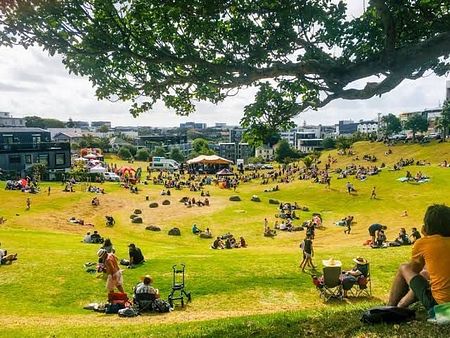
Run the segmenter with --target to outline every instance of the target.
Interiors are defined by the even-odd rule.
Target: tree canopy
[[[36,116],[27,116],[23,119],[25,119],[25,123],[26,127],[36,127],[45,129],[50,128],[64,128],[66,124],[62,121],[56,119],[48,118],[43,118]]]
[[[381,120],[382,124],[381,131],[385,137],[388,137],[394,134],[399,133],[402,129],[402,127],[400,119],[396,116],[392,114],[388,114],[388,115],[382,117]]]
[[[256,87],[258,91],[254,101],[246,107],[243,122],[248,128],[260,124],[270,129],[275,127],[289,128],[291,119],[305,109],[322,107],[336,99],[366,99],[389,92],[406,79],[418,79],[428,70],[440,76],[450,72],[450,5],[448,1],[417,0],[370,0],[363,15],[349,15],[345,1],[327,0],[297,0],[285,1],[249,0],[207,0],[177,1],[144,0],[0,1],[0,44],[10,46],[17,44],[24,46],[40,45],[52,55],[58,52],[69,72],[88,77],[96,89],[96,95],[102,99],[132,101],[130,112],[135,115],[151,109],[159,99],[181,116],[193,112],[198,101],[217,103],[247,87]]]
[[[412,132],[413,140],[417,139],[416,138],[416,133],[419,132],[423,132],[427,131],[428,127],[428,121],[426,117],[424,117],[417,113],[408,118],[406,122],[405,123],[405,127],[406,129],[410,129]]]

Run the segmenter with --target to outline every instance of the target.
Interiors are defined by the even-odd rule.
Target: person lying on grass
[[[428,207],[424,217],[424,224],[422,232],[425,236],[415,241],[412,251],[412,256],[410,262],[400,265],[398,272],[393,281],[389,297],[388,305],[402,307],[404,308],[417,301],[420,301],[428,311],[431,317],[433,314],[433,308],[435,305],[450,302],[450,264],[448,264],[448,255],[450,251],[450,208],[445,205],[438,205],[436,204]]]
[[[8,250],[0,249],[0,265],[12,264],[12,261],[17,260],[17,253],[15,254],[8,254],[7,251]],[[1,246],[1,242],[0,244]]]

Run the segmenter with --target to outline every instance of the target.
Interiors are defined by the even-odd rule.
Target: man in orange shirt
[[[101,261],[104,263],[107,275],[107,284],[106,286],[109,292],[113,292],[116,287],[120,292],[124,293],[123,284],[122,269],[121,271],[118,265],[117,258],[113,253],[109,253],[104,249],[100,249],[97,254]]]
[[[450,208],[444,205],[433,205],[427,208],[424,219],[424,225],[422,231],[424,236],[415,242],[412,252],[412,257],[410,263],[401,265],[392,285],[388,305],[403,307],[407,307],[418,299],[425,306],[427,310],[432,310],[435,305],[450,302],[450,262],[448,254],[450,253]]]

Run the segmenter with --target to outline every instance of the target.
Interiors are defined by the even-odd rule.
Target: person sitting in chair
[[[150,275],[146,275],[142,277],[141,278],[141,282],[136,285],[134,289],[134,294],[149,294],[154,296],[154,298],[160,298],[159,290],[154,288],[151,284],[153,283],[153,279]]]

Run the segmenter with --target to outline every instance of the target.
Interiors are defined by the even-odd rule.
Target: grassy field
[[[150,209],[145,197],[149,196],[150,201],[162,202],[166,197],[159,194],[163,187],[156,185],[140,185],[141,193],[132,194],[115,183],[102,184],[108,194],[99,196],[101,205],[94,209],[89,203],[94,194],[84,192],[86,185],[78,184],[74,193],[64,193],[60,183],[41,183],[42,193],[30,195],[17,191],[0,190],[0,214],[9,220],[0,227],[0,240],[2,247],[19,254],[19,260],[12,265],[0,267],[0,337],[45,336],[109,336],[113,331],[115,336],[247,336],[284,337],[314,335],[337,337],[344,336],[372,337],[389,335],[434,337],[450,335],[450,331],[419,322],[407,325],[366,327],[359,323],[361,312],[370,306],[385,303],[395,268],[410,257],[410,247],[373,250],[361,244],[368,238],[367,228],[372,223],[379,222],[388,226],[388,239],[394,240],[400,227],[420,227],[425,209],[432,203],[449,203],[450,168],[438,167],[439,162],[450,157],[450,144],[398,145],[392,147],[393,155],[383,155],[387,148],[381,144],[357,143],[354,156],[339,156],[334,151],[330,154],[339,160],[331,168],[346,167],[356,155],[372,154],[387,165],[380,175],[371,177],[362,182],[350,178],[358,193],[348,196],[345,186],[347,180],[332,179],[331,189],[304,180],[281,185],[278,192],[264,193],[263,190],[274,185],[262,186],[258,180],[242,184],[235,192],[212,186],[207,188],[211,193],[211,207],[189,208],[178,202],[182,196],[200,197],[199,193],[172,190],[171,205]],[[106,301],[105,280],[84,271],[83,263],[96,260],[98,245],[81,243],[82,236],[93,228],[70,224],[67,220],[72,216],[93,223],[102,236],[111,238],[119,258],[127,257],[127,245],[132,242],[141,248],[147,260],[144,265],[124,272],[125,288],[129,293],[142,275],[151,274],[164,298],[171,292],[172,264],[185,263],[187,267],[187,289],[192,292],[193,302],[168,314],[142,316],[126,319],[94,313],[81,309],[86,303]],[[276,238],[262,237],[265,216],[273,224],[277,207],[268,203],[269,197],[308,206],[311,211],[299,213],[302,220],[310,219],[312,212],[321,212],[325,228],[316,232],[314,262],[333,257],[341,260],[346,268],[352,268],[352,258],[364,255],[371,263],[374,297],[370,299],[351,298],[342,302],[322,303],[308,273],[301,273],[298,267],[300,255],[299,244],[305,232],[280,233]],[[193,236],[190,229],[194,222],[201,228],[209,227],[216,236],[230,231],[236,236],[244,236],[250,246],[246,249],[210,250],[211,241]],[[397,178],[405,175],[407,169],[414,174],[419,170],[432,178],[427,184],[400,183]],[[400,171],[389,171],[390,167],[401,158],[412,158],[432,163],[423,167],[410,166]],[[356,223],[350,236],[333,223],[349,214],[355,215]],[[144,223],[140,225],[131,224],[129,217],[136,208],[142,208]],[[111,228],[104,227],[105,214],[113,214],[117,224]],[[166,231],[175,226],[181,229],[182,237],[169,237]],[[158,233],[146,231],[144,227],[151,224],[157,225],[164,229]],[[369,200],[372,186],[377,186],[378,200]],[[242,198],[242,202],[229,202],[228,197],[235,194]],[[25,211],[25,199],[32,198],[31,210]],[[261,198],[260,204],[249,200],[254,193]],[[145,163],[133,163],[135,167],[141,166],[145,171]],[[408,210],[409,217],[401,217],[403,210]],[[352,162],[367,165],[371,163],[361,160]],[[50,197],[45,191],[51,185]],[[323,163],[329,153],[323,153]]]

